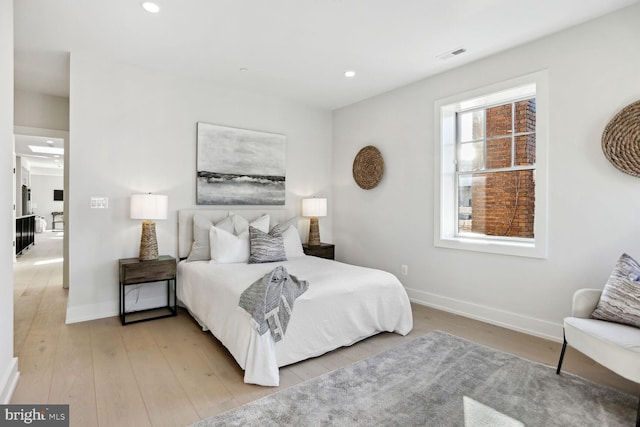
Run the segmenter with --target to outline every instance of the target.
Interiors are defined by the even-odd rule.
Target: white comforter
[[[395,275],[379,270],[355,266],[310,256],[301,256],[284,262],[259,264],[218,264],[202,261],[186,263],[181,261],[178,266],[178,297],[205,330],[209,329],[227,348],[245,372],[244,382],[268,386],[279,386],[279,367],[320,355],[342,346],[350,345],[364,338],[383,331],[396,332],[405,336],[412,328],[412,313],[406,292]],[[285,337],[276,344],[269,332],[260,336],[251,323],[249,315],[238,306],[240,294],[255,281],[278,266],[283,264],[289,273],[309,282],[309,289],[296,300]]]

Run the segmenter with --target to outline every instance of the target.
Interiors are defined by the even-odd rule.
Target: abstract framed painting
[[[222,126],[197,122],[197,205],[285,205],[286,139],[285,135]]]

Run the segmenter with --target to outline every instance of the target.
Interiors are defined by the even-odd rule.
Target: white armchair
[[[564,318],[564,342],[557,368],[557,374],[560,374],[562,364],[567,344],[604,366],[618,374],[632,381],[640,383],[640,328],[616,323],[588,318],[596,307],[602,291],[594,289],[582,289],[575,292],[573,299],[572,316]],[[636,427],[640,427],[640,403],[639,403],[636,421]]]

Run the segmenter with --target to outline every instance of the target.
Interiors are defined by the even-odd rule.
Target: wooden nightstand
[[[176,273],[176,259],[170,256],[164,255],[155,260],[147,261],[141,261],[137,258],[119,259],[119,266],[120,296],[120,316],[122,325],[177,315],[177,299],[176,294],[177,290]],[[126,308],[125,293],[125,288],[130,285],[135,285],[161,281],[167,281],[167,302],[166,306],[158,307],[131,312],[127,312]],[[150,316],[145,317],[138,314],[145,312],[155,312]],[[135,315],[135,320],[126,321],[126,315]]]
[[[303,250],[306,255],[309,255],[324,258],[333,260],[335,257],[335,244],[322,243],[318,246],[310,246],[307,244],[303,244]]]

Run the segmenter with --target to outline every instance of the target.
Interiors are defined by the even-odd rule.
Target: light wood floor
[[[556,365],[560,349],[560,344],[418,305],[413,305],[414,329],[407,337],[389,333],[380,334],[349,347],[281,369],[281,387],[270,388],[244,384],[242,371],[222,345],[209,332],[203,332],[185,311],[181,310],[177,317],[157,320],[122,327],[117,317],[68,325],[64,324],[67,293],[62,287],[62,239],[52,232],[36,235],[36,245],[20,258],[14,269],[15,328],[14,347],[19,360],[20,379],[11,403],[70,403],[71,426],[184,426],[375,354],[434,330],[440,330],[544,364]],[[640,394],[640,386],[623,379],[569,348],[566,355],[563,370],[636,394]]]

